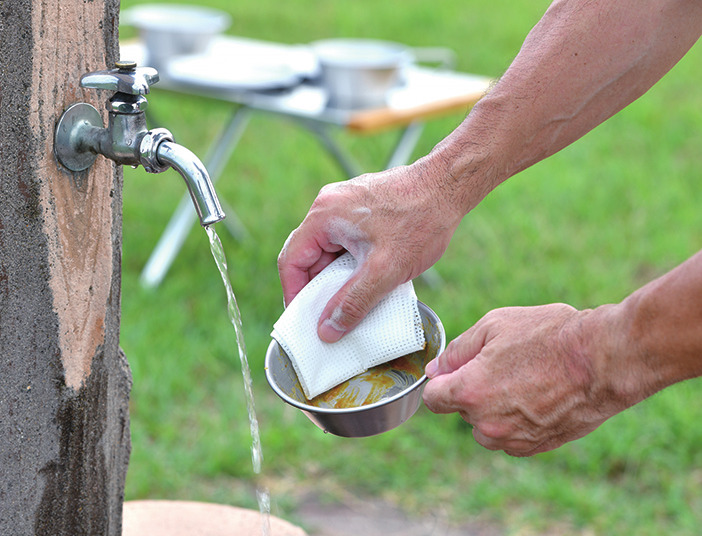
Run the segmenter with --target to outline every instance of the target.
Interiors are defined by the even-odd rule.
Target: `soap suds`
[[[371,213],[371,209],[367,207],[359,207],[361,208],[357,208],[352,211],[352,214],[362,214],[366,216],[367,217],[362,220],[363,221],[368,217],[370,217]]]
[[[331,242],[342,246],[353,255],[359,265],[364,262],[371,250],[371,244],[367,234],[360,227],[358,223],[355,223],[340,217],[330,219],[328,226],[328,234]],[[359,223],[365,221],[371,214],[370,209],[364,208],[355,210],[366,215]]]
[[[343,315],[343,312],[340,306],[337,306],[334,310],[329,318],[323,322],[328,325],[337,331],[342,332],[346,332],[347,328],[343,327],[339,322]]]

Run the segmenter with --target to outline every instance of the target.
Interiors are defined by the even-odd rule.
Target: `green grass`
[[[695,534],[702,520],[702,435],[698,380],[678,385],[613,418],[588,437],[532,459],[513,459],[475,445],[468,426],[456,416],[435,416],[423,408],[406,425],[381,436],[356,441],[321,434],[303,415],[283,404],[266,385],[262,364],[272,325],[282,311],[275,259],[283,241],[304,216],[321,185],[344,177],[311,136],[281,118],[257,114],[253,119],[217,187],[219,195],[233,205],[251,233],[251,239],[238,243],[219,226],[243,320],[253,377],[265,459],[261,481],[272,489],[274,513],[295,520],[296,490],[312,487],[332,500],[344,490],[392,500],[413,513],[448,511],[455,520],[477,518],[497,523],[507,534]],[[702,159],[702,92],[698,87],[702,49],[698,45],[662,82],[632,106],[566,150],[503,184],[466,218],[437,269],[446,283],[436,290],[417,283],[418,296],[440,315],[452,339],[492,308],[564,301],[581,309],[619,300],[648,280],[668,270],[702,247],[702,188],[698,185]],[[124,189],[123,311],[121,343],[131,363],[134,379],[131,407],[133,448],[126,498],[179,498],[255,506],[255,479],[251,467],[248,422],[233,331],[227,319],[225,295],[203,231],[193,230],[161,288],[141,289],[137,277],[185,188],[177,174],[149,175],[126,168]],[[462,1],[350,2],[322,0],[304,2],[208,0],[205,4],[231,11],[233,34],[292,43],[340,35],[392,39],[418,46],[447,46],[458,52],[460,69],[497,76],[507,67],[524,37],[548,5],[547,1]],[[150,105],[182,143],[201,156],[231,110],[225,104],[153,91]],[[396,133],[360,138],[340,132],[339,137],[371,171],[379,169]],[[423,155],[462,120],[460,113],[428,124],[415,155]],[[125,9],[138,2],[124,0]]]

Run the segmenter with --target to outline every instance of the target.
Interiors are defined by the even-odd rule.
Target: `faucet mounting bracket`
[[[103,128],[102,118],[96,108],[86,103],[78,103],[70,106],[60,118],[55,131],[55,154],[60,163],[69,170],[76,172],[88,169],[96,160],[97,154],[86,147],[84,142],[88,130],[95,128]]]

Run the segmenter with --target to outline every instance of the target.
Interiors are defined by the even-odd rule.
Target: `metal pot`
[[[328,91],[328,107],[348,109],[382,107],[387,104],[388,91],[400,83],[402,68],[412,61],[412,56],[409,48],[401,44],[376,40],[352,39],[332,39],[313,42],[311,46],[319,63],[322,86]]]
[[[267,379],[274,392],[287,403],[300,410],[316,425],[325,432],[344,437],[362,437],[376,435],[395,428],[410,418],[419,407],[425,382],[424,366],[444,350],[446,341],[444,329],[438,317],[429,307],[419,301],[419,309],[427,343],[424,349],[399,359],[397,368],[392,363],[374,368],[384,376],[382,382],[375,382],[370,386],[364,384],[373,373],[374,369],[346,382],[333,390],[331,402],[356,398],[359,390],[363,391],[365,386],[371,389],[382,389],[377,395],[378,400],[368,404],[349,407],[319,407],[318,397],[312,401],[306,399],[290,360],[275,339],[269,345],[265,360],[265,370]],[[406,374],[413,367],[417,372],[411,375]],[[322,395],[321,400],[330,401]]]
[[[146,51],[145,63],[165,73],[165,67],[168,60],[176,56],[201,53],[205,51],[213,37],[226,29],[232,21],[227,13],[217,10],[198,6],[158,4],[147,4],[134,7],[124,12],[122,18],[123,22],[138,29]]]

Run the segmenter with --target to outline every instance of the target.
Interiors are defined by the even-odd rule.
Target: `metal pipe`
[[[225,215],[221,207],[208,173],[205,167],[195,154],[183,146],[170,141],[163,141],[158,145],[156,156],[161,164],[168,164],[178,171],[185,181],[195,207],[202,226],[206,227],[224,219]]]

